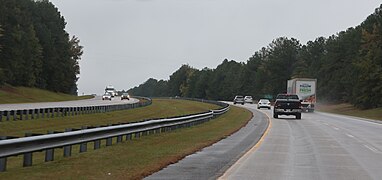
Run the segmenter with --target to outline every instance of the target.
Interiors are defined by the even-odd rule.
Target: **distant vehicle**
[[[105,93],[109,93],[112,97],[115,97],[116,96],[116,92],[115,88],[111,85],[107,86],[106,85],[105,92]]]
[[[273,112],[273,116],[274,118],[278,118],[278,115],[295,115],[296,117],[296,119],[301,119],[301,114],[302,110],[301,107],[301,103],[298,96],[295,94],[281,94],[277,95],[275,103]]]
[[[271,108],[271,102],[267,99],[260,99],[258,102],[258,104],[257,109],[264,108],[272,109]]]
[[[102,96],[102,100],[112,100],[112,97],[110,93],[106,93]]]
[[[130,97],[128,93],[123,93],[121,96],[121,100],[127,99],[128,101],[130,98]]]
[[[253,104],[253,100],[252,96],[245,96],[244,98],[244,102],[247,103]]]
[[[233,101],[234,104],[238,104],[237,103],[244,105],[244,97],[240,95],[239,95],[235,96],[235,97]]]
[[[287,85],[287,93],[291,94],[295,94],[299,96],[299,99],[303,101],[301,103],[303,112],[314,112],[315,108],[316,100],[316,89],[317,79],[300,78],[296,78],[294,79],[288,80]]]

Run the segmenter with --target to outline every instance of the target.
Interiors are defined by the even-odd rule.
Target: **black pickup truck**
[[[278,115],[295,115],[296,117],[296,119],[301,119],[301,113],[302,111],[301,106],[301,102],[296,94],[279,94],[278,96],[277,94],[276,100],[274,105],[273,116],[274,118],[278,118]]]

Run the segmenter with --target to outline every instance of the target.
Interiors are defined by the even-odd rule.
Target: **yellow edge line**
[[[236,169],[239,165],[243,164],[240,162],[244,160],[251,154],[255,152],[262,143],[264,141],[265,137],[268,133],[270,129],[272,126],[272,122],[269,117],[268,114],[264,113],[268,118],[267,118],[269,123],[267,128],[266,130],[258,142],[249,150],[234,164],[220,177],[219,176],[218,180],[224,180],[228,179],[228,175],[230,175],[234,169]]]

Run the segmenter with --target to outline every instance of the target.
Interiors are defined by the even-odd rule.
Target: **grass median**
[[[91,150],[85,153],[76,154],[68,158],[61,157],[50,163],[38,163],[30,167],[24,168],[11,166],[7,172],[0,173],[0,179],[96,179],[140,179],[172,163],[176,162],[184,157],[216,142],[238,130],[250,120],[252,114],[247,110],[236,107],[232,107],[229,111],[215,119],[203,124],[189,128],[179,129],[174,131],[146,136],[139,139],[135,139],[127,141],[97,150]]]
[[[197,113],[219,108],[219,106],[215,105],[193,101],[183,100],[159,99],[154,99],[152,105],[145,107],[133,109],[93,114],[86,114],[78,116],[73,116],[49,118],[17,121],[6,121],[0,122],[0,136],[13,136],[20,137],[29,132],[34,133],[40,133],[45,134],[49,131],[63,131],[67,128],[80,128],[84,126],[93,126],[113,124],[118,123],[133,122],[153,118],[159,118],[184,115],[188,114]]]
[[[89,95],[83,96],[75,96],[62,93],[57,93],[45,90],[35,88],[21,87],[17,87],[7,86],[7,85],[0,88],[0,104],[19,103],[24,103],[45,102],[50,102],[65,101],[74,100],[89,99],[94,97]]]

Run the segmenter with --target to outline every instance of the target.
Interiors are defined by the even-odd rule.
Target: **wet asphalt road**
[[[95,98],[82,100],[69,101],[55,102],[49,102],[33,103],[13,104],[0,104],[0,111],[9,110],[17,110],[32,109],[43,108],[64,107],[75,107],[94,106],[110,105],[121,104],[134,103],[139,101],[138,99],[130,98],[130,100],[121,100],[120,97],[116,97],[111,100],[102,100],[102,96],[96,96]]]
[[[150,176],[145,179],[217,179],[250,180],[254,179],[281,180],[329,180],[333,179],[340,180],[379,180],[382,176],[382,121],[369,121],[364,119],[318,112],[312,113],[304,113],[301,120],[297,120],[292,116],[282,116],[278,119],[270,118],[270,125],[265,135],[256,146],[254,146],[267,126],[267,118],[272,116],[272,110],[255,110],[256,106],[247,104],[243,106],[253,112],[255,116],[246,127],[229,137],[195,154],[189,156],[177,163],[173,164]]]
[[[317,113],[304,113],[301,120],[295,120],[293,116],[283,116],[279,119],[271,119],[271,128],[258,149],[250,151],[230,168],[221,179],[264,179],[277,180],[281,179],[300,180],[329,180],[333,179],[338,180],[377,180],[382,178],[382,124],[363,120],[351,117],[315,112]],[[271,117],[271,111],[267,110],[260,110]]]

